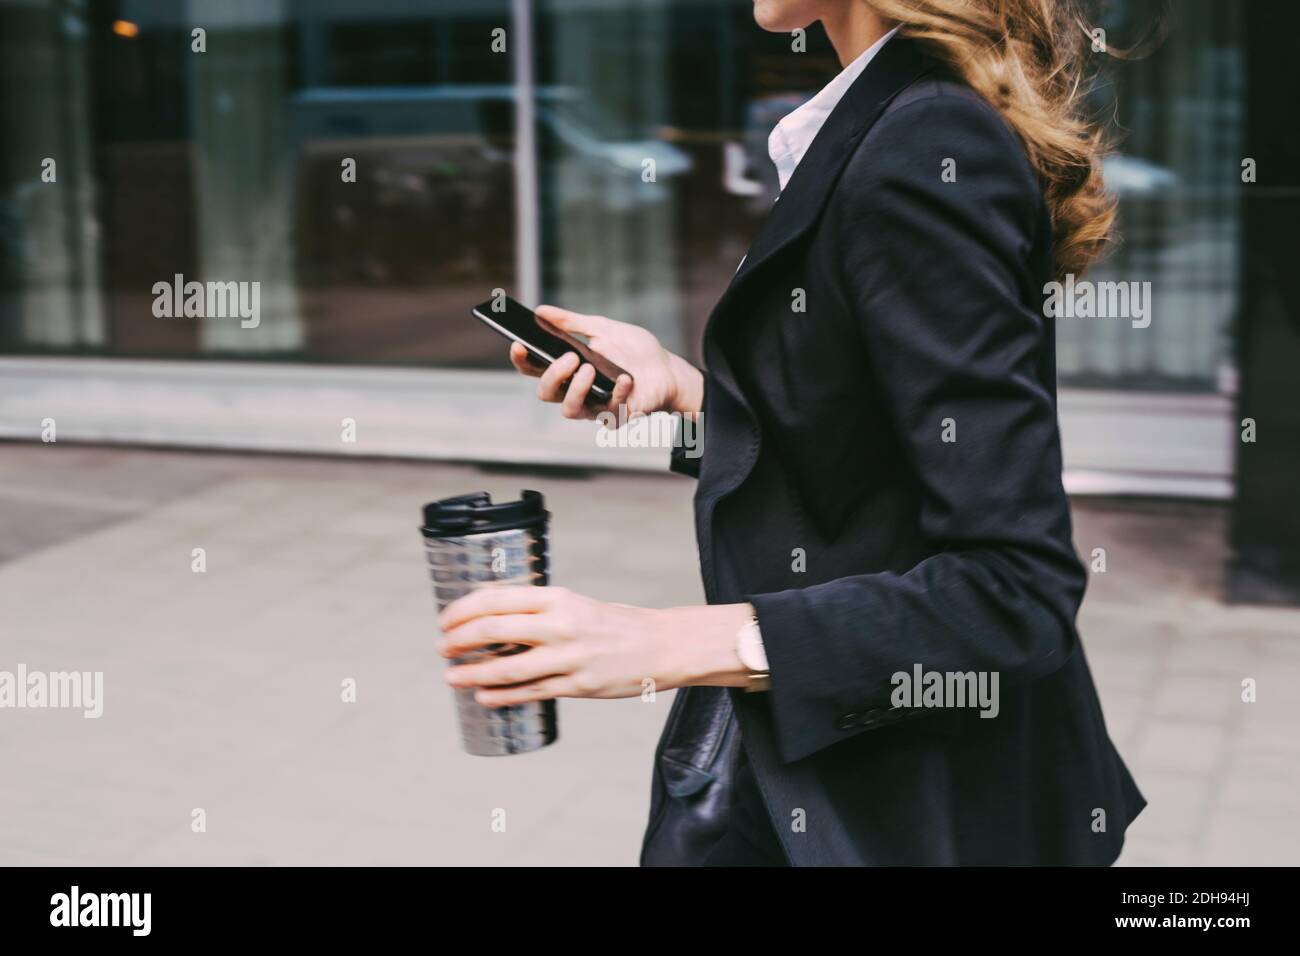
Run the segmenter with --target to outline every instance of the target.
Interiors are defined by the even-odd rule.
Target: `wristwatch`
[[[735,652],[742,665],[749,671],[749,682],[745,688],[747,692],[767,691],[770,687],[770,676],[767,659],[757,618],[752,616],[737,632],[735,642]]]

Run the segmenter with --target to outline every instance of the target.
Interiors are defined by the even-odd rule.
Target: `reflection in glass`
[[[532,248],[517,238],[515,74],[511,0],[268,0],[214,4],[196,0],[0,1],[0,349],[12,353],[66,353],[504,368],[500,345],[467,314],[497,287],[519,296],[516,258]],[[791,37],[758,31],[746,0],[533,0],[535,154],[540,268],[543,299],[643,324],[670,346],[697,360],[701,329],[776,196],[765,146],[772,126],[832,77],[839,66],[820,31],[811,31],[806,52],[791,52]],[[1106,174],[1121,196],[1122,245],[1091,279],[1151,279],[1156,306],[1149,330],[1106,319],[1058,322],[1059,368],[1063,385],[1212,392],[1226,380],[1238,272],[1235,180],[1244,97],[1238,5],[1218,0],[1188,0],[1168,8],[1170,38],[1149,59],[1117,65],[1095,104],[1104,109],[1118,96],[1124,139]],[[221,318],[157,318],[151,311],[153,285],[180,275],[189,281],[259,281],[262,316],[255,329]],[[1135,36],[1167,6],[1155,0],[1125,0],[1109,6],[1112,36]],[[194,50],[195,28],[205,30],[205,52]],[[44,161],[54,160],[58,177],[47,182]],[[506,28],[506,50],[492,45]]]

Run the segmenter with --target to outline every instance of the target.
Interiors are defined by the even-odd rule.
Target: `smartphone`
[[[597,375],[587,395],[604,402],[611,399],[617,376],[628,374],[625,370],[593,350],[586,343],[548,323],[522,304],[508,297],[483,302],[471,310],[474,316],[505,337],[522,344],[541,365],[548,366],[568,352],[577,352],[582,361],[593,366]]]

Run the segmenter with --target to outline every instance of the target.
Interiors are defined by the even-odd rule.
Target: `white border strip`
[[[1234,450],[1237,433],[1232,399],[1228,396],[1062,389],[1057,402],[1061,426],[1066,490],[1073,494],[1122,494],[1221,499],[1230,499],[1234,492]]]
[[[43,420],[54,419],[57,440],[245,450],[659,470],[667,467],[667,449],[600,448],[596,443],[597,424],[564,420],[555,407],[537,402],[533,383],[511,372],[346,367],[226,362],[0,358],[0,438],[40,440]],[[345,418],[355,422],[355,442],[344,441]]]
[[[536,401],[532,384],[510,372],[117,359],[0,358],[0,438],[41,441],[43,420],[54,419],[58,440],[218,449],[473,461],[659,471],[668,467],[666,448],[602,448],[596,444],[597,424],[564,420],[554,407]],[[1076,494],[1127,494],[1224,499],[1232,497],[1234,429],[1229,397],[1066,390],[1059,397],[1068,492]],[[355,421],[356,442],[343,441],[344,418]]]

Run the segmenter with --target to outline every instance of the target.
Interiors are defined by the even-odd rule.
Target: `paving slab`
[[[648,806],[651,753],[671,701],[561,701],[561,741],[539,753],[504,759],[468,757],[459,750],[451,702],[433,652],[434,610],[416,527],[421,504],[436,497],[480,489],[505,497],[531,487],[544,492],[553,515],[553,580],[583,592],[649,607],[701,602],[691,520],[691,482],[676,476],[481,469],[472,465],[324,459],[0,443],[0,669],[103,671],[104,716],[91,720],[71,711],[0,710],[0,864],[291,864],[634,865]],[[1151,805],[1130,831],[1122,865],[1300,863],[1300,617],[1294,609],[1231,607],[1220,600],[1227,517],[1219,505],[1081,499],[1074,502],[1077,546],[1086,559],[1102,547],[1107,570],[1094,572],[1079,622],[1111,730]],[[343,700],[344,681],[356,686],[356,702]],[[194,572],[195,549],[202,549],[206,571]],[[1243,681],[1254,681],[1254,701],[1243,700]]]

